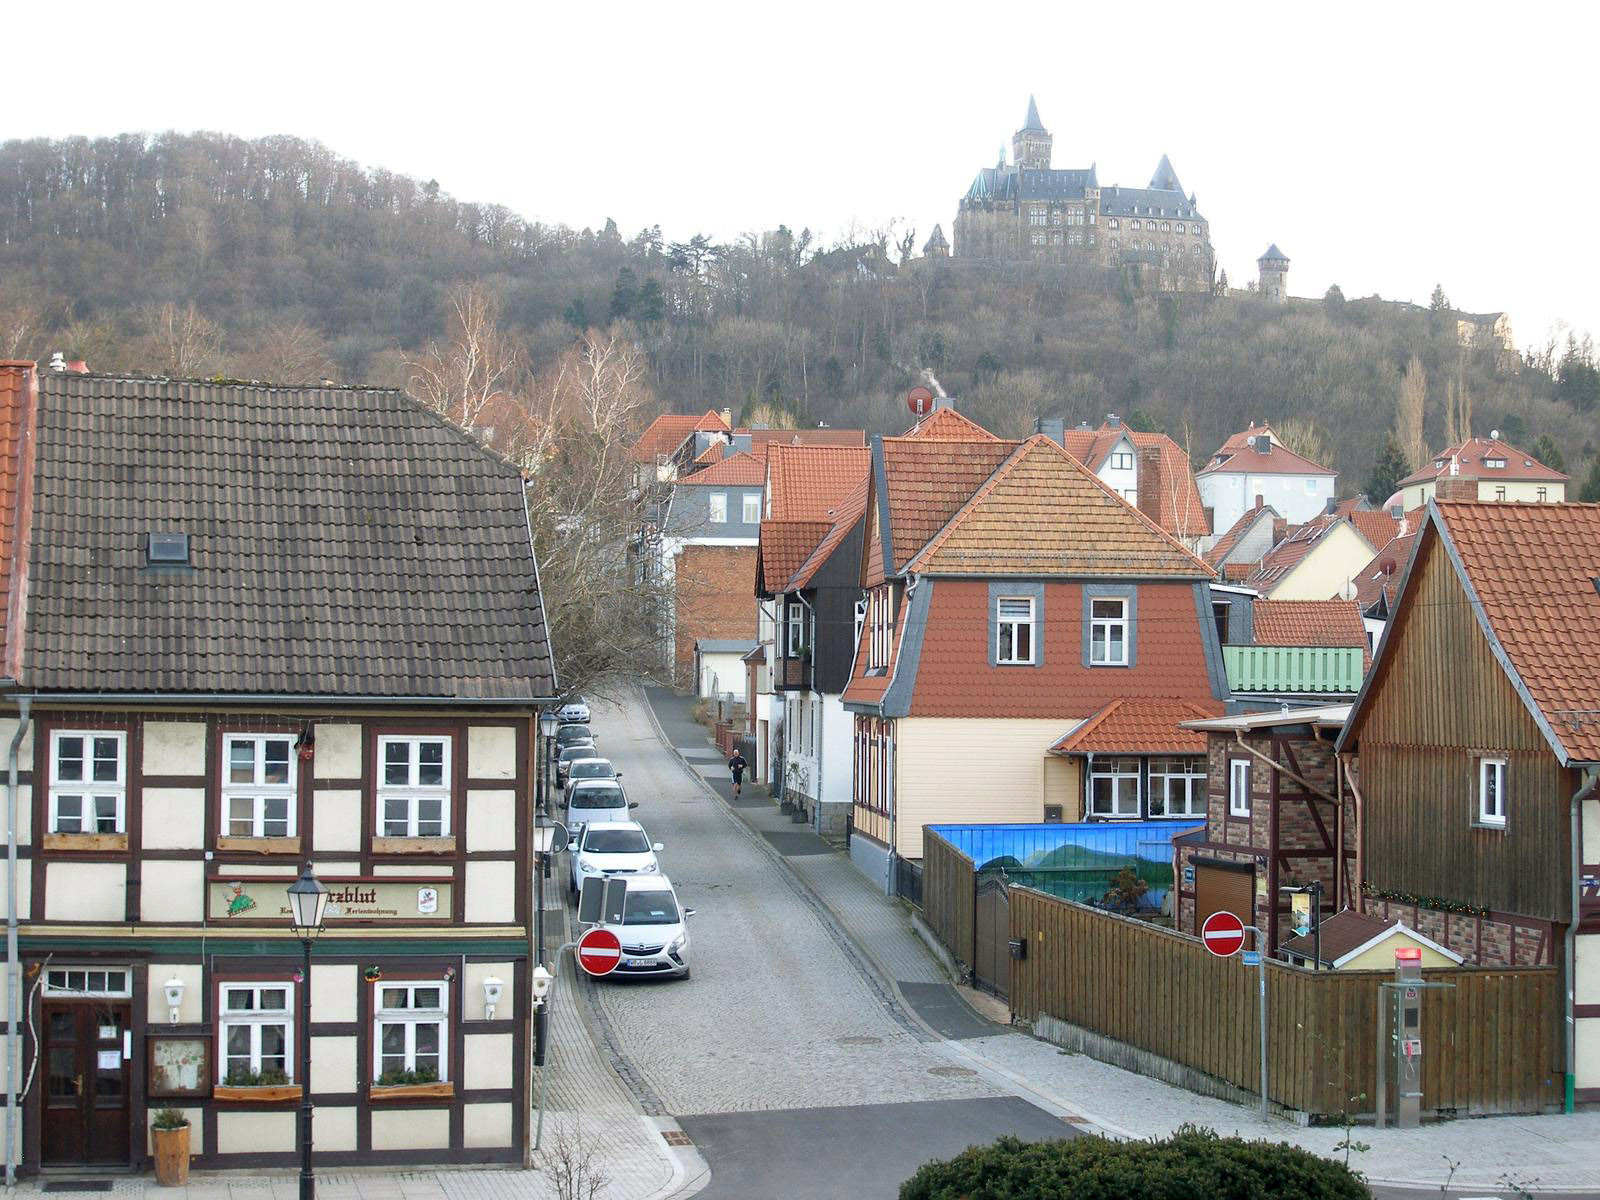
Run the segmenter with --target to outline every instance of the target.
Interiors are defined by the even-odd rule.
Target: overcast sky
[[[1426,301],[1436,281],[1463,310],[1510,312],[1519,345],[1542,342],[1556,322],[1600,332],[1596,217],[1581,206],[1600,195],[1600,154],[1594,149],[1600,5],[1539,3],[1105,4],[853,4],[359,4],[328,0],[315,4],[31,5],[8,16],[14,86],[0,112],[0,137],[207,128],[250,136],[283,133],[319,139],[346,157],[437,181],[457,198],[503,203],[531,218],[583,227],[614,217],[626,236],[655,223],[669,239],[808,225],[827,239],[855,225],[915,227],[919,246],[937,221],[948,234],[959,196],[1021,123],[1030,91],[1054,140],[1056,167],[1097,165],[1102,184],[1145,185],[1164,151],[1210,221],[1219,261],[1236,284],[1255,277],[1254,259],[1273,241],[1291,257],[1290,292],[1318,296],[1334,281],[1349,295]]]

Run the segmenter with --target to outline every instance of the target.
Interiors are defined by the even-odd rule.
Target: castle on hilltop
[[[1051,166],[1053,136],[1043,126],[1031,96],[1024,126],[1012,136],[1012,162],[1007,164],[1003,148],[996,166],[981,169],[961,202],[953,225],[955,258],[1011,262],[1080,263],[1107,268],[1128,268],[1165,290],[1209,291],[1213,283],[1214,259],[1207,220],[1199,214],[1194,193],[1185,194],[1168,158],[1163,155],[1147,188],[1101,187],[1093,163],[1086,169],[1058,169]],[[937,255],[943,248],[930,245],[927,250]]]

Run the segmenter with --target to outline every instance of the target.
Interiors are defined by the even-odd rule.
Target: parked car
[[[558,786],[565,787],[568,780],[568,770],[573,762],[584,759],[590,759],[598,757],[596,749],[592,742],[581,742],[567,746],[558,752],[556,760],[556,778]]]
[[[590,727],[587,723],[572,723],[559,726],[554,736],[554,744],[559,749],[577,743],[585,741],[593,743],[595,738]]]
[[[627,812],[638,807],[637,803],[628,801],[621,785],[615,780],[598,779],[578,782],[566,795],[566,824],[570,834],[593,821],[607,822],[627,819]]]
[[[564,790],[569,790],[578,781],[585,779],[621,779],[621,773],[616,770],[610,760],[600,757],[579,757],[568,761]]]
[[[585,697],[580,695],[572,698],[557,710],[558,720],[564,724],[571,723],[588,723],[591,715],[590,707]]]
[[[686,922],[696,911],[682,908],[668,876],[658,873],[628,876],[622,923],[608,926],[621,941],[621,958],[612,975],[621,976],[664,976],[687,979],[690,975],[689,953],[690,940]]]
[[[655,874],[660,870],[656,855],[663,850],[661,843],[651,843],[641,825],[633,821],[590,821],[570,846],[570,890],[575,897],[581,889],[582,880],[588,877],[624,874]]]

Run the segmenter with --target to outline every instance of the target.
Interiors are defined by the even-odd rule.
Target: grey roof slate
[[[697,650],[706,653],[738,653],[742,655],[747,654],[760,645],[756,641],[744,639],[715,639],[703,638],[697,640],[695,644]]]
[[[1043,132],[1044,128],[1041,121],[1034,96],[1030,94],[1028,109],[1023,129],[1027,131],[1038,131]]]
[[[1200,217],[1199,213],[1181,191],[1148,188],[1138,189],[1115,186],[1101,191],[1101,209],[1108,215],[1125,215],[1140,216],[1151,215],[1182,219]]]
[[[1163,154],[1153,175],[1148,186],[1151,190],[1170,191],[1182,194],[1183,189],[1167,155]]]
[[[38,691],[512,699],[549,697],[556,688],[518,470],[399,391],[282,387],[48,373],[41,374],[25,686]],[[191,566],[153,569],[145,565],[145,539],[152,530],[188,533]]]
[[[1278,261],[1289,262],[1288,257],[1274,244],[1269,245],[1267,250],[1258,261]]]

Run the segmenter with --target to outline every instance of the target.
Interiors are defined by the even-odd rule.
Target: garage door
[[[1218,911],[1233,912],[1247,927],[1254,924],[1253,903],[1254,871],[1248,866],[1236,868],[1195,863],[1196,902],[1196,933],[1208,917]]]

